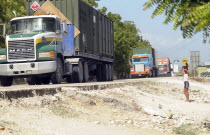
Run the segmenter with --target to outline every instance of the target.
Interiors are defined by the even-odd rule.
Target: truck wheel
[[[108,81],[109,79],[109,71],[108,64],[103,64],[102,67],[102,80],[104,81]]]
[[[102,65],[101,64],[97,64],[96,71],[96,77],[97,81],[102,81],[102,72],[101,74],[102,69]]]
[[[114,79],[114,69],[112,64],[110,65],[111,67],[111,81],[115,80]]]
[[[62,81],[63,69],[62,63],[60,58],[58,58],[57,61],[57,66],[56,71],[52,74],[51,79],[52,83],[55,84],[61,84]]]
[[[111,81],[112,79],[112,69],[111,64],[108,64],[108,81]]]
[[[1,85],[5,87],[6,86],[11,86],[13,82],[13,77],[2,77],[1,80]]]
[[[147,77],[150,78],[153,76],[153,71],[152,69]]]
[[[29,77],[31,78],[27,78],[26,80],[29,86],[30,85],[35,85],[36,83],[36,78],[34,77]]]
[[[84,62],[83,64],[84,78],[84,82],[88,82],[89,80],[89,71],[87,62]]]
[[[84,82],[83,81],[83,66],[81,61],[79,61],[78,65],[73,67],[73,77],[72,75],[73,82],[80,83]]]
[[[156,70],[153,70],[152,73],[152,77],[156,77]]]
[[[158,70],[155,70],[156,76],[156,77],[160,76],[158,74]]]
[[[73,82],[72,75],[68,75],[66,78],[66,82],[68,83],[72,83]]]

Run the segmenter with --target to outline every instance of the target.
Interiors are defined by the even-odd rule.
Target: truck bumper
[[[149,76],[149,74],[131,74],[132,77],[142,77]]]
[[[46,62],[36,62],[20,63],[3,64],[0,64],[0,76],[17,76],[34,75],[43,74],[47,73],[51,73],[56,71],[56,61],[48,61]]]
[[[129,74],[133,77],[140,77],[143,76],[141,77],[149,76],[150,73],[148,72],[133,72],[135,73],[131,73]]]
[[[159,75],[167,75],[167,73],[159,73]]]
[[[148,76],[150,74],[150,70],[141,72],[135,72],[133,67],[132,69],[131,67],[130,71],[130,75],[134,77],[143,76]]]
[[[164,70],[159,70],[159,73],[158,71],[159,76],[164,76],[168,74],[169,73],[162,71]]]

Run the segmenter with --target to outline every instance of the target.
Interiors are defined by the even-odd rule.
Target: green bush
[[[182,125],[174,129],[174,131],[176,134],[185,135],[197,135],[198,133],[198,129],[193,127],[192,124],[182,124]]]

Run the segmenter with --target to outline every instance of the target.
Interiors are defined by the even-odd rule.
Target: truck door
[[[62,38],[62,33],[60,20],[56,20],[56,40],[55,38],[56,42],[56,46],[57,45],[61,46],[62,51],[64,48],[62,42],[63,41]]]

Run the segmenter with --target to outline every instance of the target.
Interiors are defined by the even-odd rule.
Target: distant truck
[[[162,76],[171,76],[171,69],[172,71],[170,61],[171,60],[167,57],[161,57],[163,58],[158,58],[158,65],[159,75]]]
[[[4,49],[0,49],[0,77],[2,86],[12,86],[13,78],[17,77],[26,78],[29,85],[36,85],[53,83],[54,84],[59,84],[63,81],[80,83],[89,81],[91,79],[95,79],[98,81],[113,81],[114,44],[113,21],[108,18],[95,9],[80,0],[49,0],[51,1],[41,0],[38,2],[30,0],[26,1],[27,16],[23,17],[16,17],[11,20],[10,35],[6,35],[6,46]],[[80,33],[78,36],[75,36],[75,27],[79,29]],[[42,11],[46,10],[45,14],[41,14],[35,15],[38,11]],[[71,21],[73,23],[68,23],[62,20],[63,17]],[[41,10],[35,11],[31,8],[37,8],[40,4]],[[55,8],[50,8],[51,4]],[[55,12],[50,10],[55,9]],[[42,8],[45,4],[45,8]]]
[[[158,75],[157,58],[157,53],[155,49],[151,47],[144,47],[142,48],[133,48],[133,53],[131,63],[132,61],[132,67],[130,69],[130,74],[132,78],[143,76],[141,77],[157,77]]]

